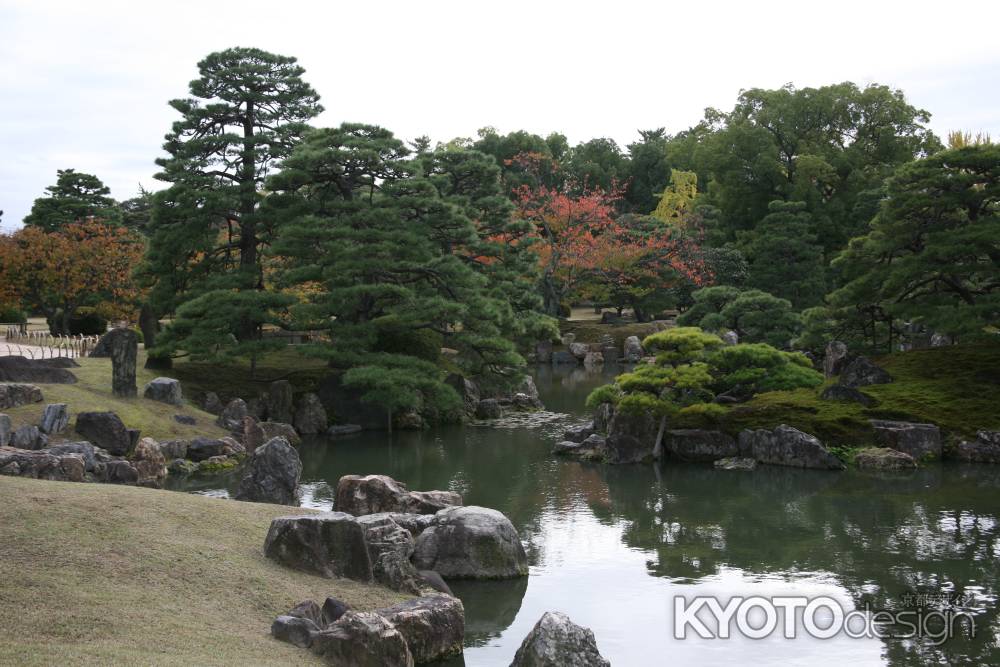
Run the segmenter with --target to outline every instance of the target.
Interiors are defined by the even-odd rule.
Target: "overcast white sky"
[[[175,115],[166,100],[187,95],[187,83],[197,75],[196,62],[210,52],[233,46],[254,46],[299,58],[327,110],[316,122],[322,126],[354,121],[382,124],[406,140],[427,133],[434,141],[473,135],[481,126],[567,134],[572,143],[605,135],[624,145],[637,137],[636,130],[663,126],[675,133],[699,121],[705,107],[731,108],[741,88],[821,85],[848,80],[883,83],[904,89],[912,103],[933,113],[931,127],[942,136],[950,129],[985,130],[1000,138],[1000,3],[994,0],[933,2],[826,1],[659,2],[607,1],[401,2],[189,1],[155,2],[0,0],[0,201],[5,229],[15,228],[61,167],[97,174],[120,200],[134,195],[140,184],[155,189],[153,161]]]

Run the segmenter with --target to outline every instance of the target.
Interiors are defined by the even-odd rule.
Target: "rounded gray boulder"
[[[516,530],[508,518],[496,510],[475,506],[447,508],[438,512],[433,521],[416,539],[413,561],[418,569],[435,571],[445,578],[486,579],[504,579],[528,575],[527,557]]]

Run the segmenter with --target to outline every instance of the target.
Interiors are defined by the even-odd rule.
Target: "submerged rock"
[[[913,457],[905,453],[889,448],[866,448],[856,453],[855,463],[858,468],[863,469],[891,470],[912,469],[917,468],[917,464]]]
[[[730,457],[719,459],[714,461],[714,466],[716,469],[733,471],[750,471],[755,469],[757,464],[756,459],[745,457]]]
[[[546,612],[527,636],[515,654],[511,667],[610,667],[610,662],[603,658],[598,650],[593,632],[589,629],[576,625],[564,614],[557,612]]]
[[[956,450],[956,458],[965,462],[988,463],[995,464],[1000,462],[1000,431],[990,431],[982,430],[977,433],[977,439],[973,441],[961,441]]]
[[[608,433],[606,445],[606,458],[609,463],[638,463],[652,460],[656,437],[659,427],[659,419],[650,413],[635,414],[619,411],[614,413],[608,428]]]
[[[845,466],[835,455],[828,451],[816,437],[783,424],[774,429],[744,430],[739,435],[739,450],[741,456],[750,457],[762,463],[804,468],[843,470]]]
[[[284,438],[278,437],[272,439],[256,449],[250,457],[245,475],[241,480],[234,496],[238,500],[288,505],[293,505],[297,503],[298,486],[302,470],[302,463],[297,451]]]
[[[432,523],[417,537],[413,561],[417,568],[437,571],[443,578],[502,579],[528,575],[527,557],[516,530],[507,517],[496,510],[475,506],[446,508],[437,513]]]
[[[666,457],[686,462],[710,462],[726,458],[735,457],[739,453],[736,442],[731,436],[720,431],[714,431],[698,429],[677,429],[665,431],[663,439],[663,446]]]
[[[905,453],[918,460],[926,457],[940,459],[942,452],[942,446],[940,430],[937,426],[930,424],[880,420],[870,420],[875,433],[876,442],[886,447]]]
[[[393,512],[417,514],[432,514],[446,507],[461,505],[463,500],[458,493],[447,491],[409,491],[404,484],[384,475],[345,475],[338,481],[335,498],[335,505],[338,510],[359,516],[384,512]]]
[[[595,433],[595,430],[592,423],[569,428],[563,434],[563,439],[566,441],[570,441],[576,443],[582,443],[586,438]]]
[[[365,582],[373,582],[372,567],[365,539],[364,527],[352,516],[342,512],[326,512],[309,515],[281,517],[272,520],[264,545],[265,556],[294,569],[317,574],[328,578],[343,577]]]
[[[357,424],[339,424],[330,426],[325,433],[331,437],[341,437],[358,433],[363,430],[361,426]]]

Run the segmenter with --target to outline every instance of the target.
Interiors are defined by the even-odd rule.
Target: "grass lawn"
[[[822,400],[818,397],[830,382],[819,388],[761,394],[745,404],[731,409],[723,420],[723,429],[734,433],[744,428],[764,428],[786,423],[816,435],[827,444],[851,447],[867,445],[873,442],[869,419],[890,419],[933,423],[941,428],[946,438],[969,437],[981,429],[1000,429],[1000,345],[984,344],[934,348],[890,355],[874,360],[892,375],[893,383],[861,387],[862,391],[878,400],[878,406],[867,408],[855,403]]]
[[[52,441],[79,439],[72,430],[76,414],[85,411],[112,411],[118,414],[127,427],[140,429],[142,436],[149,436],[158,440],[189,439],[196,436],[219,437],[228,434],[215,424],[215,416],[193,407],[191,390],[181,383],[186,401],[184,406],[173,406],[142,398],[141,393],[146,383],[158,376],[180,377],[171,371],[152,371],[144,369],[145,353],[140,349],[137,373],[139,397],[130,399],[115,397],[111,391],[111,360],[106,358],[82,358],[76,360],[81,367],[68,369],[79,379],[76,384],[38,384],[42,391],[44,399],[43,403],[4,409],[17,425],[24,423],[38,424],[46,403],[66,403],[70,412],[70,428]],[[179,424],[173,417],[176,413],[196,418],[196,425]]]
[[[339,579],[329,580],[291,570],[265,559],[261,549],[271,518],[305,510],[124,486],[54,482],[0,476],[0,525],[4,526],[0,547],[0,664],[35,665],[262,665],[323,664],[308,651],[272,639],[268,633],[274,617],[302,600],[338,597],[359,610],[378,608],[398,602],[403,596],[387,589]]]

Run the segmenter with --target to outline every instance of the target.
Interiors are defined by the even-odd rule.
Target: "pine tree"
[[[749,235],[750,240],[745,249],[750,266],[750,285],[780,298],[788,299],[797,310],[821,303],[825,290],[823,252],[812,230],[812,220],[803,202],[773,201],[769,207],[769,213]]]
[[[47,232],[54,232],[72,223],[97,220],[106,224],[118,224],[121,220],[121,213],[115,200],[109,196],[110,190],[98,177],[71,169],[57,170],[57,183],[46,188],[47,195],[36,199],[30,212],[23,221],[26,226],[37,227]]]
[[[451,360],[467,374],[508,374],[523,363],[508,337],[529,327],[516,306],[532,303],[519,293],[520,284],[501,266],[507,258],[489,239],[508,230],[509,204],[504,203],[495,164],[479,154],[453,148],[409,160],[409,151],[389,131],[373,126],[345,124],[338,128],[312,132],[268,185],[274,192],[267,209],[283,221],[274,249],[283,286],[300,291],[304,301],[293,309],[297,325],[327,331],[329,341],[312,345],[306,350],[344,371],[343,383],[358,388],[365,400],[382,405],[389,416],[403,410],[454,412],[459,406],[458,395],[446,384],[437,358],[442,344],[459,352]],[[417,338],[439,336],[432,358],[417,358]],[[389,332],[413,338],[414,345],[384,344]]]
[[[155,196],[150,229],[151,242],[143,275],[151,286],[150,303],[158,314],[175,312],[176,317],[158,341],[161,354],[180,349],[197,356],[252,353],[260,350],[262,326],[280,321],[278,311],[292,299],[267,289],[262,251],[274,239],[274,223],[260,215],[264,181],[291,152],[308,128],[305,123],[322,111],[317,93],[301,79],[305,70],[292,58],[250,48],[235,48],[211,54],[198,64],[200,77],[190,83],[191,98],[171,100],[170,105],[183,116],[166,136],[164,147],[169,156],[156,160],[162,171],[155,176],[171,185]],[[205,314],[226,313],[225,320]]]

